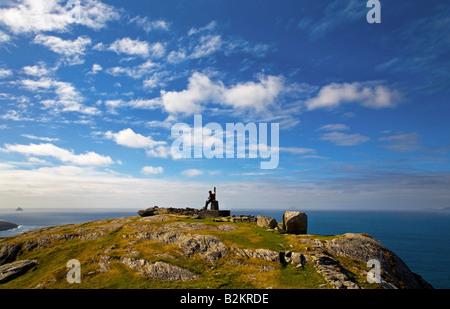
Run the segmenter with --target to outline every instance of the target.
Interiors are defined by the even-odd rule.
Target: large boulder
[[[273,218],[266,216],[258,216],[257,219],[257,224],[258,226],[272,229],[277,227],[277,221]]]
[[[302,212],[292,211],[286,211],[283,215],[283,228],[287,233],[292,234],[307,234],[307,216],[306,214]]]

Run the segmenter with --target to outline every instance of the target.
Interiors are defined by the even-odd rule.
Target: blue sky
[[[407,209],[450,207],[449,122],[450,5],[444,1],[381,1],[381,23],[369,24],[365,17],[369,11],[364,0],[290,1],[197,1],[1,0],[0,9],[0,207],[72,207],[91,208],[106,207],[139,209],[152,205],[202,208],[208,190],[216,186],[222,208],[375,209]],[[257,123],[279,124],[279,163],[276,169],[264,170],[259,167],[261,159],[175,158],[170,151],[172,126],[180,122],[193,126],[195,115],[202,115],[204,123]]]

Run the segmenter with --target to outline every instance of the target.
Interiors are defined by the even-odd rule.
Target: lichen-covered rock
[[[4,244],[0,245],[0,265],[3,265],[12,262],[16,259],[18,254],[20,250],[20,246],[17,244]]]
[[[267,249],[258,249],[254,250],[239,248],[233,248],[234,253],[238,256],[239,256],[247,258],[254,258],[261,259],[272,262],[278,262],[280,261],[280,257],[279,252],[272,251]]]
[[[17,261],[0,266],[0,284],[6,283],[7,282],[24,274],[30,269],[37,265],[37,261],[35,260],[19,260],[21,261]]]
[[[110,270],[110,261],[119,261],[128,267],[138,272],[140,275],[149,277],[153,279],[161,280],[176,281],[188,281],[197,279],[198,275],[188,270],[181,267],[177,266],[164,262],[159,261],[152,264],[144,259],[137,259],[132,257],[124,256],[119,257],[103,256],[99,256],[99,272],[106,272]]]
[[[258,226],[272,229],[277,227],[277,222],[274,218],[266,216],[258,216],[257,219],[257,224]]]

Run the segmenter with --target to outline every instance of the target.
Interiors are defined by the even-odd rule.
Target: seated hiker
[[[212,191],[209,191],[209,197],[206,201],[205,206],[203,209],[203,210],[207,210],[208,204],[213,202],[214,200],[215,202],[215,195],[216,194],[212,193]]]

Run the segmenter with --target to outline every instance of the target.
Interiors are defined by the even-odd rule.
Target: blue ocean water
[[[378,240],[395,253],[407,264],[412,271],[420,275],[437,289],[450,289],[450,233],[450,211],[404,212],[387,211],[383,212],[365,211],[323,211],[311,210],[305,211],[308,216],[308,233],[312,234],[327,235],[350,233],[367,233]],[[43,227],[85,222],[109,218],[118,218],[126,216],[137,216],[136,210],[117,210],[113,211],[97,210],[66,210],[62,211],[48,210],[27,210],[20,212],[0,209],[0,221],[6,221],[18,224],[19,228],[7,231],[0,231],[0,237],[7,237]],[[237,209],[232,210],[232,214],[266,215],[272,217],[281,223],[284,210],[261,210]]]

